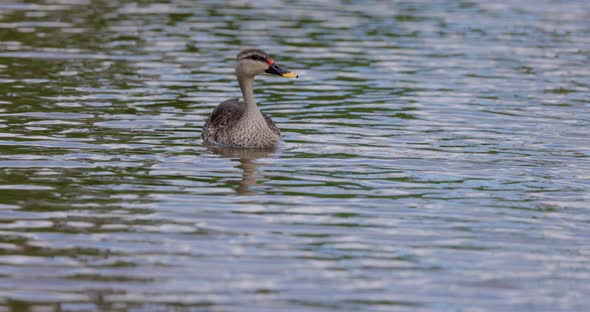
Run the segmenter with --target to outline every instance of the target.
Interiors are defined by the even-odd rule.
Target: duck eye
[[[252,56],[253,61],[254,60],[258,60],[259,58],[259,56],[255,54]]]

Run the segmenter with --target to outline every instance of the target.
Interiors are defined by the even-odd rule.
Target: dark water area
[[[590,304],[590,5],[588,1],[231,1],[7,1],[0,2],[0,311],[584,311]],[[246,47],[262,48],[281,64],[301,75],[297,81],[263,76],[254,84],[260,109],[272,116],[284,135],[284,143],[274,151],[205,148],[199,134],[211,109],[225,99],[242,96],[234,76],[235,54]]]

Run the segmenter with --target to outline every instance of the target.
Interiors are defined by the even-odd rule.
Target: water
[[[230,3],[180,1],[11,1],[0,2],[0,301],[3,311],[402,311],[581,311],[590,304],[590,74],[590,6],[588,2],[516,1],[353,2],[237,1]],[[263,76],[255,84],[259,105],[281,128],[285,142],[276,152],[205,149],[200,138],[201,125],[217,103],[240,94],[233,76],[234,56],[244,47],[264,48],[279,63],[301,75],[297,81]]]

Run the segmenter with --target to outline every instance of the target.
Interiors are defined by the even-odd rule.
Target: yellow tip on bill
[[[287,78],[298,78],[298,75],[292,72],[288,72],[283,74],[280,76]]]

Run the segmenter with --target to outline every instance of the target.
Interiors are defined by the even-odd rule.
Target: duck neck
[[[253,87],[253,83],[254,79],[247,77],[243,77],[238,76],[238,81],[242,92],[245,105],[245,109],[244,114],[242,118],[247,120],[254,119],[259,116],[261,117],[262,115],[259,109],[256,104],[256,101],[254,96]]]

